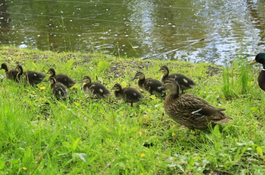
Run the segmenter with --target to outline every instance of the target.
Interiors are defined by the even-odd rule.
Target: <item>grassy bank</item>
[[[101,54],[61,53],[45,52],[34,50],[21,50],[14,48],[0,48],[1,63],[6,62],[10,68],[14,68],[17,63],[23,65],[25,70],[33,70],[45,73],[49,68],[54,67],[58,73],[65,73],[76,80],[81,80],[83,76],[88,75],[95,81],[100,81],[110,90],[115,83],[120,83],[124,86],[130,86],[139,89],[136,81],[130,81],[134,76],[136,71],[141,70],[148,77],[160,79],[161,74],[155,72],[163,65],[167,64],[172,73],[176,72],[184,74],[200,85],[187,91],[204,99],[215,106],[226,109],[226,113],[235,120],[222,126],[217,126],[208,132],[198,131],[200,137],[191,135],[187,138],[187,129],[177,124],[165,114],[162,99],[153,96],[150,100],[148,93],[142,92],[146,98],[142,101],[134,104],[134,107],[114,99],[97,101],[89,98],[80,91],[80,84],[70,91],[71,100],[64,102],[55,100],[47,82],[42,82],[37,88],[24,85],[5,79],[1,80],[0,95],[1,99],[0,132],[0,174],[139,174],[213,174],[217,173],[226,174],[260,174],[265,173],[264,111],[265,103],[264,92],[259,89],[256,81],[259,69],[247,66],[244,58],[237,58],[230,68],[217,67],[211,64],[194,64],[175,61],[151,61],[147,69],[146,62],[135,59],[127,59],[107,57]],[[1,70],[0,75],[4,75],[5,71]]]

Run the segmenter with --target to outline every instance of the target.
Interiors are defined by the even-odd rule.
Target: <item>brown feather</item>
[[[167,114],[174,120],[178,123],[186,126],[191,129],[207,129],[209,125],[215,126],[217,124],[224,124],[234,119],[228,117],[225,113],[220,111],[226,110],[224,109],[216,108],[204,100],[194,95],[190,94],[183,94],[179,95],[179,85],[173,81],[166,81],[165,87],[170,90],[170,94],[166,98],[164,103],[164,107]]]
[[[56,82],[59,82],[66,86],[68,88],[70,88],[76,84],[76,81],[75,81],[67,75],[65,74],[56,74],[56,72],[54,68],[50,68],[47,73],[50,74],[50,77],[54,77],[56,80]]]
[[[2,63],[1,66],[0,70],[1,69],[4,69],[5,71],[5,75],[7,79],[10,79],[15,81],[18,82],[16,79],[16,77],[18,73],[15,69],[9,70],[6,63]]]
[[[148,92],[152,95],[157,94],[161,96],[165,96],[165,89],[160,87],[164,86],[163,85],[160,81],[152,78],[145,78],[145,77],[144,73],[140,72],[137,72],[135,76],[132,80],[137,79],[138,79],[138,84],[139,88],[140,88]]]
[[[16,79],[19,83],[21,80],[21,76],[24,76],[26,78],[26,82],[31,85],[36,85],[40,83],[45,77],[47,75],[38,72],[32,71],[23,71],[23,69],[21,65],[17,65],[16,69],[18,72],[17,77],[16,75]]]
[[[49,81],[50,84],[51,82],[51,87],[50,85],[52,92],[57,99],[58,100],[66,100],[68,98],[69,94],[69,92],[66,86],[65,86],[61,83],[60,82],[56,82],[56,79],[54,77],[50,77],[48,81]]]
[[[88,94],[93,97],[100,99],[103,98],[110,97],[112,96],[108,89],[103,85],[101,83],[95,82],[91,82],[91,78],[89,76],[85,76],[80,82],[83,82],[82,89],[84,93]]]
[[[162,66],[158,72],[162,72],[163,74],[162,79],[161,77],[161,82],[164,84],[166,80],[173,79],[179,84],[180,89],[182,92],[183,94],[183,91],[191,88],[198,85],[194,81],[182,74],[177,73],[171,74],[169,74],[169,70],[167,66]]]
[[[138,91],[135,89],[130,87],[122,88],[122,86],[120,84],[116,83],[112,89],[113,91],[114,89],[114,92],[115,98],[120,99],[122,98],[125,102],[130,103],[131,103],[131,106],[133,106],[133,103],[136,102],[137,102],[143,99],[143,95]]]

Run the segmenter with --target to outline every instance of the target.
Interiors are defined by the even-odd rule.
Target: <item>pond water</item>
[[[246,59],[252,59],[259,52],[264,52],[264,21],[265,13],[263,9],[265,4],[265,0],[222,0],[218,1],[210,0],[133,0],[62,0],[3,0],[0,4],[0,39],[1,45],[14,45],[21,48],[28,47],[42,50],[61,51],[100,52],[110,55],[142,58],[145,57],[174,50],[174,51],[152,58],[155,59],[175,59],[194,62],[211,62],[218,65],[225,65],[234,60],[240,54],[246,55]],[[199,42],[202,37],[205,40]]]

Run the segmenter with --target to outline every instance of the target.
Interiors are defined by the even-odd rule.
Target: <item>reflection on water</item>
[[[130,28],[132,29],[132,33],[131,34],[138,40],[139,44],[144,45],[146,45],[148,49],[152,50],[152,43],[155,43],[153,42],[159,38],[152,38],[152,33],[154,33],[155,26],[154,25],[154,18],[153,16],[154,12],[153,3],[142,0],[137,0],[139,1],[132,1],[128,3],[128,7],[126,8],[132,12],[128,17],[129,21],[131,21]]]
[[[179,50],[157,57],[157,59],[176,59],[194,62],[212,62],[216,64],[223,65],[235,59],[237,54],[247,54],[254,55],[260,52],[264,51],[264,22],[265,16],[263,11],[264,3],[262,0],[238,0],[234,1],[224,0],[219,1],[209,0],[180,0],[176,1],[172,0],[156,0],[152,1],[142,0],[128,0],[116,1],[104,0],[97,2],[82,0],[75,1],[71,0],[63,0],[59,1],[49,0],[6,0],[0,4],[0,41],[2,45],[15,45],[19,47],[26,47],[37,48],[42,50],[63,51],[75,51],[88,52],[99,51],[111,55],[119,56],[136,57],[140,58],[166,52],[175,49]],[[190,46],[190,44],[204,37],[206,40]]]

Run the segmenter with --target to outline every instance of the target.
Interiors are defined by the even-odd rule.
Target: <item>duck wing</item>
[[[143,99],[143,96],[140,92],[133,88],[123,88],[123,93],[122,91],[124,101],[129,102],[137,102],[142,99]]]
[[[159,93],[163,93],[165,91],[165,87],[164,89],[163,84],[158,80],[150,78],[147,78],[145,81],[144,86],[145,90],[146,90],[152,94],[153,94],[154,91]],[[162,86],[163,88],[161,88]]]
[[[224,113],[220,111],[224,111],[226,109],[218,108],[214,107],[204,100],[194,95],[190,94],[182,94],[178,99],[178,105],[177,107],[183,111],[183,117],[187,117],[195,120],[204,118],[209,121],[211,120],[216,121],[224,119],[228,117],[225,113]]]
[[[175,82],[176,80],[179,84],[183,84],[187,86],[196,86],[197,84],[192,80],[186,76],[182,74],[176,73],[175,74],[171,74],[167,77],[171,79],[175,79]]]
[[[56,83],[52,91],[54,92],[52,93],[56,96],[57,100],[61,99],[65,100],[68,96],[69,93],[67,89],[64,85],[60,83]]]
[[[53,77],[55,77],[57,82],[59,82],[63,84],[68,88],[69,88],[75,85],[76,83],[76,81],[75,81],[67,75],[65,74],[58,74]]]
[[[38,72],[32,71],[27,71],[23,73],[29,83],[29,84],[33,85],[34,84],[38,84],[44,79],[46,75]]]
[[[88,87],[91,91],[93,94],[94,95],[98,98],[102,98],[106,97],[111,96],[111,94],[107,88],[103,85],[102,84],[97,82],[92,82],[94,83],[90,83],[89,87]]]
[[[18,82],[16,79],[18,73],[15,69],[11,69],[13,70],[9,70],[8,72],[5,72],[6,76],[7,79],[11,79],[17,81]]]

